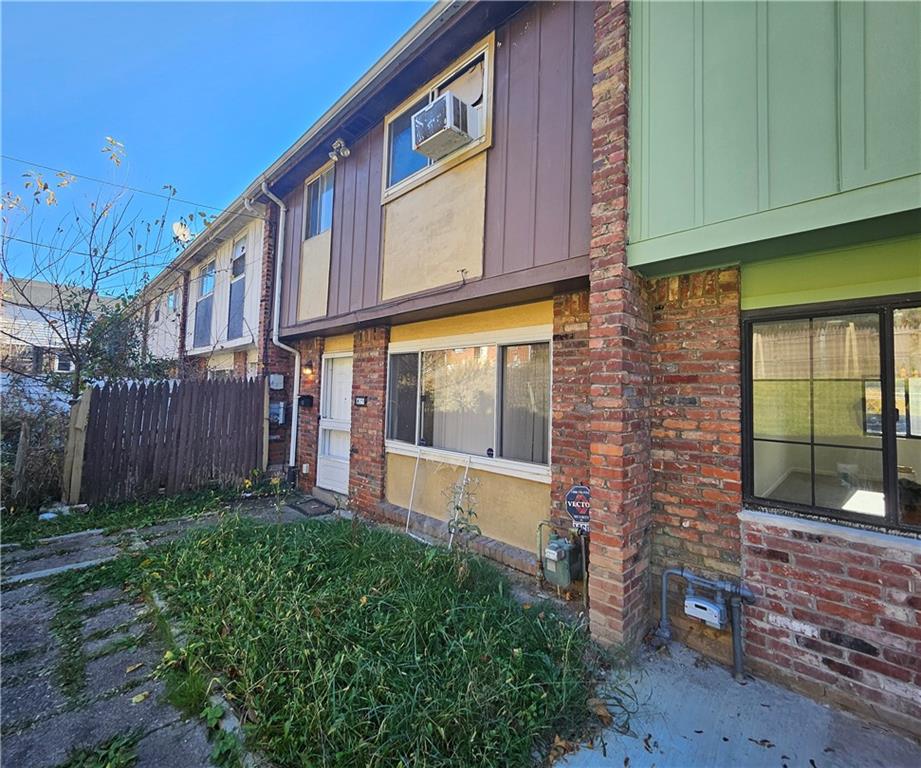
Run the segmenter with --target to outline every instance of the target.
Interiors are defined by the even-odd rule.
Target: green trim
[[[743,264],[741,275],[741,308],[747,310],[889,295],[921,291],[921,235],[828,250],[778,259]]]
[[[640,269],[655,262],[711,251],[822,228],[842,225],[865,219],[917,209],[921,198],[921,173],[898,179],[816,199],[806,202],[761,212],[656,238],[630,243],[627,248],[628,266]]]

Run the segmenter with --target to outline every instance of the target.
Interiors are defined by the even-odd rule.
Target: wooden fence
[[[165,492],[169,494],[219,483],[238,483],[256,469],[265,470],[267,455],[268,388],[265,378],[246,380],[217,380],[108,384],[87,389],[71,411],[63,484],[64,498],[70,503],[94,503],[119,500]]]

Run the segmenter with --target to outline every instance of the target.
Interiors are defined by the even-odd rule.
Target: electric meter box
[[[544,577],[548,582],[560,587],[569,587],[573,582],[582,579],[583,570],[580,544],[564,538],[553,537],[548,542],[542,554],[542,558]]]
[[[684,610],[686,615],[700,620],[712,628],[720,629],[726,625],[727,621],[725,604],[720,602],[694,595],[686,595],[684,602]]]

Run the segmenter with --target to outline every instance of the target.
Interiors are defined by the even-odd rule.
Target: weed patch
[[[0,543],[15,542],[26,545],[33,544],[37,539],[97,528],[110,532],[140,527],[183,517],[193,517],[218,511],[240,496],[238,492],[226,490],[209,490],[184,494],[95,506],[84,512],[62,515],[50,521],[39,521],[35,512],[4,513],[0,530]]]
[[[135,764],[137,756],[135,748],[140,738],[140,734],[132,733],[114,737],[103,744],[93,749],[86,749],[75,752],[60,768],[129,768]]]
[[[557,734],[572,735],[585,718],[590,678],[583,662],[587,641],[584,631],[557,618],[548,607],[523,608],[510,598],[507,584],[495,568],[476,558],[425,548],[405,537],[346,523],[308,523],[277,528],[231,519],[215,529],[196,532],[164,548],[149,550],[146,580],[165,598],[188,636],[179,669],[189,678],[189,705],[208,690],[201,683],[219,677],[225,697],[235,705],[247,734],[247,743],[279,765],[376,766],[511,766],[532,764],[534,749],[545,750]]]

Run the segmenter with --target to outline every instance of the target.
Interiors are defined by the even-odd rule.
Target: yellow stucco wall
[[[324,346],[324,353],[330,353],[348,352],[353,350],[353,343],[354,339],[353,334],[341,334],[343,335],[332,336],[325,339]]]
[[[485,214],[486,153],[481,153],[386,204],[384,210],[383,262],[381,295],[382,301],[461,281],[460,270],[465,270],[467,280],[482,276]]]
[[[416,341],[433,338],[541,325],[550,325],[553,321],[553,300],[547,300],[522,305],[478,312],[395,326],[391,330],[390,342]]]
[[[536,531],[538,523],[548,517],[550,509],[550,488],[548,484],[471,469],[469,475],[472,490],[476,499],[476,522],[484,536],[513,545],[530,552],[535,552]],[[420,459],[412,510],[439,519],[447,521],[451,487],[462,479],[465,467]],[[386,471],[386,500],[405,509],[409,503],[416,458],[388,453]]]
[[[206,358],[207,361],[206,366],[209,370],[218,371],[223,371],[232,370],[234,366],[234,351],[215,352],[215,353]]]

